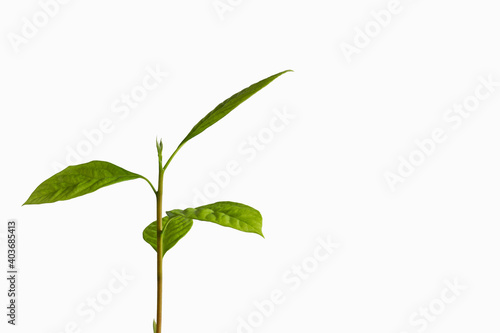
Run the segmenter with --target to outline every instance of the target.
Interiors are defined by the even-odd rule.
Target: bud
[[[159,143],[157,139],[156,142],[156,143],[158,154],[161,155],[163,148],[163,144],[161,138]]]

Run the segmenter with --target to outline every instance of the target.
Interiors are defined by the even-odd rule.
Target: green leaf
[[[246,88],[230,97],[221,103],[196,124],[184,139],[179,146],[181,146],[191,139],[198,135],[224,117],[230,112],[246,100],[280,76],[285,73],[292,70],[287,70],[271,76],[256,83]]]
[[[186,218],[182,216],[176,216],[171,218],[167,216],[162,218],[163,226],[162,236],[163,248],[163,257],[168,250],[169,250],[182,238],[188,233],[191,228],[193,224],[192,219]],[[156,252],[157,248],[157,221],[154,221],[145,228],[143,232],[143,237],[145,241],[153,247]]]
[[[210,204],[195,208],[188,208],[184,210],[173,210],[167,213],[186,217],[187,218],[216,223],[223,226],[233,228],[241,231],[255,233],[264,237],[262,233],[262,217],[259,211],[249,206],[239,203],[224,201]]]
[[[154,333],[158,332],[157,331],[157,325],[155,320],[153,320],[153,325]]]
[[[49,178],[39,185],[23,205],[49,203],[72,199],[95,191],[103,187],[129,180],[140,178],[147,179],[140,175],[128,171],[111,163],[103,161],[92,161],[87,163],[68,167]]]

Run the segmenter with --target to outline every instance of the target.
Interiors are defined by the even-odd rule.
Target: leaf
[[[153,320],[153,325],[154,333],[158,332],[157,331],[157,325],[155,320]]]
[[[142,176],[128,171],[111,163],[103,161],[92,161],[87,163],[68,167],[44,181],[34,191],[23,205],[32,204],[52,203],[53,202],[72,199],[95,191],[103,187],[129,180],[140,178],[147,179]]]
[[[187,218],[211,222],[227,227],[230,227],[241,231],[255,233],[264,237],[262,233],[262,217],[259,211],[249,206],[240,203],[224,201],[193,208],[188,208],[184,210],[173,210],[167,213],[183,216]]]
[[[201,133],[224,117],[230,112],[246,100],[280,76],[285,73],[292,70],[287,70],[271,76],[256,83],[244,89],[230,97],[221,103],[196,124],[180,144],[179,147],[183,145],[188,141]]]
[[[192,227],[193,223],[192,219],[186,218],[182,216],[176,216],[171,218],[167,216],[162,218],[163,226],[162,237],[163,247],[162,251],[164,256],[166,252],[172,248],[177,242],[187,234]],[[154,221],[145,228],[143,232],[143,236],[144,240],[152,246],[156,252],[157,248],[157,221]]]

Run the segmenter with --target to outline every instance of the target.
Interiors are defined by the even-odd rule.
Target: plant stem
[[[180,144],[177,148],[172,154],[167,161],[164,167],[163,168],[164,172],[165,171],[172,160],[177,153],[184,144],[183,142],[182,144]]]
[[[162,321],[162,277],[163,273],[162,268],[163,249],[161,233],[163,228],[162,213],[162,207],[163,185],[163,177],[164,171],[162,167],[161,157],[160,156],[159,171],[159,178],[158,189],[156,194],[157,200],[157,321],[157,328],[156,333],[161,333]]]

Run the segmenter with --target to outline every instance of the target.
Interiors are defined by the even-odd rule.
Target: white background
[[[265,239],[201,221],[165,257],[164,332],[498,332],[500,286],[498,223],[500,115],[500,88],[497,84],[460,125],[443,118],[452,106],[473,100],[481,77],[500,82],[499,10],[494,1],[402,1],[382,29],[371,13],[391,6],[390,1],[220,1],[233,10],[218,13],[212,1],[71,1],[60,5],[57,13],[15,49],[12,38],[22,36],[24,26],[43,10],[37,0],[0,3],[0,111],[0,171],[1,269],[6,272],[5,236],[7,219],[19,220],[19,302],[17,327],[6,324],[7,280],[0,280],[1,332],[150,332],[155,312],[155,252],[142,239],[142,229],[155,218],[154,195],[141,179],[122,183],[73,200],[46,205],[20,207],[37,185],[55,173],[54,162],[64,163],[69,150],[86,144],[83,132],[95,130],[103,119],[110,119],[114,127],[82,157],[82,161],[106,160],[156,181],[155,137],[163,138],[167,157],[199,119],[228,96],[263,78],[289,68],[295,72],[285,74],[182,149],[167,171],[165,207],[171,209],[191,205],[195,191],[204,189],[212,180],[209,173],[221,172],[229,161],[237,160],[241,172],[210,195],[210,201],[230,200],[247,203],[263,212]],[[125,117],[113,111],[115,102],[141,85],[148,68],[159,68],[169,76]],[[436,127],[444,130],[447,140],[437,144],[392,191],[386,178],[388,171],[397,174],[401,159],[423,156],[414,140],[428,140]],[[96,295],[103,297],[114,273],[124,271],[134,278],[89,321],[76,310]],[[264,316],[253,303],[269,299],[272,290],[282,290],[285,300]],[[252,160],[237,149],[253,135],[268,139]],[[319,263],[313,256],[319,240],[329,239],[341,245]],[[268,127],[277,111],[290,113],[293,118],[270,138]],[[288,279],[291,267],[305,263],[309,272],[297,289]],[[358,52],[347,58],[341,48],[358,42]],[[467,288],[452,294],[447,284],[456,282]],[[367,28],[372,29],[368,42],[358,32]],[[430,308],[430,320],[418,314]],[[249,319],[253,326],[237,328]]]

